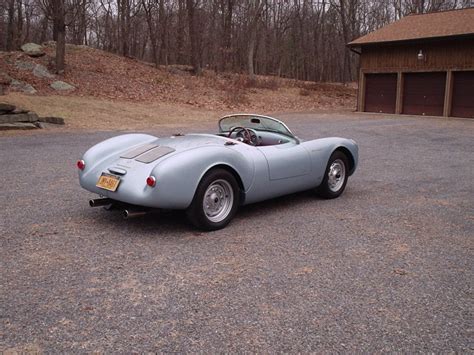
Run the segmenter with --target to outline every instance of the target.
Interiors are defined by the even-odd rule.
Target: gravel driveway
[[[150,351],[177,352],[232,352],[387,351],[400,350],[404,352],[473,351],[473,344],[474,150],[474,121],[368,115],[290,114],[282,116],[299,136],[307,139],[334,135],[353,138],[360,144],[360,165],[340,199],[325,201],[305,192],[245,207],[225,230],[201,234],[186,223],[183,212],[159,213],[124,221],[119,214],[89,207],[87,202],[93,195],[80,189],[74,163],[89,146],[119,132],[42,133],[32,136],[0,137],[0,198],[3,208],[0,217],[0,350],[34,350],[48,352],[133,352]],[[175,133],[177,129],[165,128],[149,132],[164,135]],[[184,131],[215,130],[207,126],[189,127]]]

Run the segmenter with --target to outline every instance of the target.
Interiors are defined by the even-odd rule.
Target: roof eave
[[[424,42],[429,41],[448,40],[453,39],[459,39],[474,38],[474,33],[468,33],[466,34],[460,34],[445,36],[441,36],[425,37],[409,39],[398,40],[384,41],[377,41],[359,42],[353,41],[346,44],[349,48],[354,48],[366,46],[380,45],[391,44],[414,43]]]

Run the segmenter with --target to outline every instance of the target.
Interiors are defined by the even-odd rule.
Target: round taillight
[[[146,182],[148,186],[153,187],[156,185],[156,180],[154,176],[149,176],[146,181]]]
[[[84,170],[85,168],[85,164],[84,160],[78,160],[77,163],[77,168],[81,170]]]

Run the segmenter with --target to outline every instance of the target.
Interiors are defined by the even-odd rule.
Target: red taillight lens
[[[78,169],[83,170],[84,170],[85,166],[85,164],[84,160],[79,160],[78,159],[77,164]]]
[[[149,176],[146,181],[146,182],[148,186],[153,187],[156,185],[156,180],[154,176]]]

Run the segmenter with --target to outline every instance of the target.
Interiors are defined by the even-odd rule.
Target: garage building
[[[359,89],[357,107],[359,111],[419,115],[466,117],[474,118],[474,8],[418,15],[411,15],[348,43],[351,50],[360,55]]]

